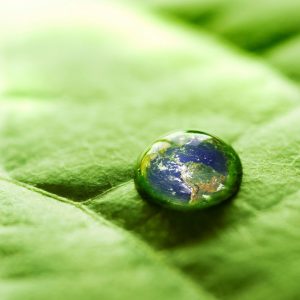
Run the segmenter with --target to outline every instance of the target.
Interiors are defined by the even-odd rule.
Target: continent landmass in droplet
[[[198,200],[204,199],[212,193],[216,192],[222,188],[226,178],[225,176],[219,173],[212,168],[201,163],[188,162],[185,166],[184,170],[181,173],[181,178],[191,190],[191,194],[189,203],[193,203]]]

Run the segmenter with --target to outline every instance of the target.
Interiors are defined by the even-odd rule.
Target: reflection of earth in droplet
[[[168,199],[163,201],[187,206],[206,202],[203,207],[210,206],[209,202],[213,202],[218,196],[217,202],[221,201],[231,195],[238,186],[240,182],[241,172],[241,167],[239,159],[233,149],[218,139],[202,132],[186,131],[188,132],[178,132],[167,136],[153,143],[143,156],[139,164],[139,172],[136,181],[138,189],[144,194],[149,195],[156,199],[156,203],[160,199]],[[226,191],[222,197],[219,196],[225,189]],[[231,180],[227,179],[229,175]]]
[[[233,149],[222,141],[217,138],[205,133],[197,131],[181,131],[169,135],[154,142],[148,150],[142,156],[135,173],[135,182],[138,190],[142,196],[154,202],[164,206],[179,209],[195,209],[207,207],[213,205],[231,197],[237,190],[241,182],[242,170],[241,164],[239,158]]]
[[[149,180],[154,187],[160,192],[165,193],[172,197],[180,199],[182,201],[191,203],[222,189],[226,176],[226,158],[216,148],[212,143],[204,141],[196,145],[185,144],[180,146],[170,146],[165,150],[160,152],[151,160],[147,171]]]

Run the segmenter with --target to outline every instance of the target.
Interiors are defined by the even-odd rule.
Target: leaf
[[[142,294],[144,299],[153,299],[157,297],[163,297],[167,299],[213,299],[198,287],[194,286],[175,271],[166,266],[163,261],[147,247],[133,238],[125,232],[117,228],[80,206],[75,206],[68,202],[62,202],[45,194],[41,194],[36,190],[31,190],[6,181],[1,181],[0,199],[1,211],[1,238],[0,247],[1,263],[0,272],[2,280],[1,289],[1,299],[81,299],[118,299],[120,290],[124,299],[132,299]]]
[[[34,12],[29,22],[12,27],[0,18],[13,37],[2,35],[0,53],[5,74],[2,84],[0,133],[1,167],[0,219],[1,229],[0,255],[3,259],[0,268],[2,299],[120,299],[188,299],[294,299],[298,297],[297,287],[299,251],[297,199],[299,195],[299,90],[295,83],[270,68],[261,60],[249,56],[206,32],[189,32],[184,26],[152,15],[143,10],[112,3],[54,2],[42,8],[33,1],[28,1],[24,15]],[[144,202],[135,191],[132,179],[132,169],[137,156],[156,137],[175,128],[200,129],[219,136],[233,145],[242,158],[244,177],[240,193],[231,201],[207,210],[190,214],[168,211]],[[208,16],[219,4],[203,2]]]
[[[289,39],[285,42],[280,44],[275,47],[271,48],[265,55],[268,60],[275,66],[286,74],[291,78],[299,82],[300,76],[300,68],[298,59],[300,46],[300,37],[298,36]]]
[[[206,27],[211,31],[219,34],[239,46],[248,50],[260,52],[277,44],[294,35],[299,33],[299,28],[300,24],[299,17],[299,11],[300,5],[298,1],[289,0],[283,1],[263,0],[258,3],[251,1],[243,1],[233,0],[227,1],[215,0],[211,1],[205,0],[196,1],[192,0],[182,1],[158,0],[146,0],[142,2],[158,11],[178,18],[198,27]]]
[[[228,40],[239,47],[257,54],[262,54],[267,61],[282,71],[287,75],[294,80],[299,81],[300,68],[298,63],[299,59],[299,39],[300,17],[300,2],[291,0],[283,1],[264,0],[257,3],[251,1],[236,1],[238,0],[224,1],[217,0],[211,1],[204,0],[198,1],[191,0],[175,2],[167,0],[151,1],[143,1],[153,9],[160,12],[177,18],[195,27],[202,28],[204,27]]]

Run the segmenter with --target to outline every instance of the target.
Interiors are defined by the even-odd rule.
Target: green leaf
[[[13,27],[0,13],[1,30],[10,34],[1,36],[0,56],[3,73],[0,118],[0,215],[1,299],[267,299],[294,299],[298,297],[297,279],[299,275],[299,217],[297,200],[299,196],[300,93],[296,84],[258,59],[232,47],[209,32],[187,30],[182,24],[156,17],[143,10],[110,3],[56,1],[41,8],[34,0],[27,2],[24,14],[30,16],[24,24],[17,16]],[[166,210],[149,204],[137,194],[132,179],[133,167],[138,155],[152,140],[169,131],[180,128],[203,130],[220,137],[234,146],[241,158],[244,170],[243,182],[239,194],[231,201],[204,211],[186,214]],[[208,19],[220,6],[220,1],[199,3]],[[269,49],[265,56],[275,61],[277,56]],[[266,29],[266,35],[273,39],[272,34]]]
[[[241,1],[235,0],[224,1],[220,0],[197,0],[178,1],[164,0],[144,0],[142,3],[160,12],[180,19],[194,26],[200,27],[205,27],[212,31],[222,36],[241,47],[250,50],[259,52],[275,45],[294,35],[299,33],[300,19],[300,5],[299,1],[289,0],[282,1],[266,0],[255,2],[248,0]],[[132,1],[139,3],[140,1]]]
[[[123,299],[133,299],[143,295],[143,299],[154,299],[160,297],[167,299],[214,299],[199,288],[195,286],[174,270],[165,265],[164,261],[144,245],[125,232],[113,226],[102,218],[92,213],[83,207],[51,196],[36,190],[1,180],[0,198],[1,216],[1,238],[0,247],[1,265],[0,269],[1,279],[1,299],[118,299],[121,291]]]
[[[271,48],[266,54],[265,57],[276,67],[282,71],[286,74],[291,78],[295,80],[300,81],[300,65],[299,61],[300,45],[300,37],[299,35],[289,39],[285,43],[281,43],[275,47]]]
[[[236,45],[248,51],[254,52],[257,54],[263,54],[267,61],[282,71],[287,75],[294,80],[299,81],[300,72],[299,59],[299,39],[300,17],[300,2],[292,0],[279,1],[269,0],[263,0],[258,2],[233,0],[228,1],[214,0],[203,0],[197,1],[193,0],[181,1],[159,0],[143,0],[143,4],[150,7],[154,10],[177,19],[195,27],[201,29],[203,27]]]

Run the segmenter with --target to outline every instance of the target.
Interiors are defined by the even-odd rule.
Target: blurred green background
[[[186,299],[267,299],[290,300],[300,298],[298,283],[300,276],[300,154],[300,91],[300,1],[205,0],[83,1],[12,0],[0,2],[0,296],[0,300],[81,299]],[[190,214],[169,211],[149,204],[141,199],[134,188],[132,172],[137,157],[151,141],[165,133],[177,129],[195,129],[209,132],[232,144],[239,154],[243,163],[244,177],[240,192],[233,200],[213,208]]]

